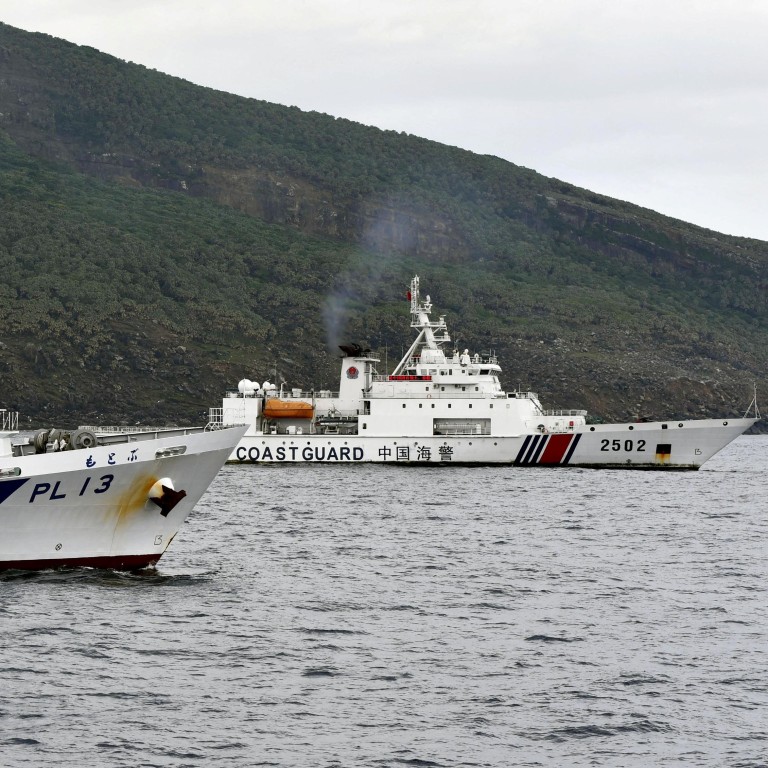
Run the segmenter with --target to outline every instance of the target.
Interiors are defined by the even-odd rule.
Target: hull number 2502
[[[615,439],[611,440],[602,438],[600,450],[605,452],[612,451],[627,451],[625,452],[637,451],[641,452],[645,451],[646,442],[643,438],[636,441],[631,439],[627,439],[623,441],[619,439]]]

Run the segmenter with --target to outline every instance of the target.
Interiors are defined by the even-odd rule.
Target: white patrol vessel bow
[[[19,435],[18,414],[0,409],[0,569],[44,569],[63,566],[83,566],[132,570],[157,563],[244,433],[245,426],[227,428],[153,429],[138,431],[111,430],[103,432],[94,427],[75,430],[39,430],[32,438]]]
[[[606,424],[588,424],[585,410],[544,410],[535,392],[503,390],[500,383],[501,369],[494,354],[481,355],[452,347],[444,316],[433,321],[431,296],[421,297],[418,275],[412,279],[409,293],[411,326],[417,333],[415,341],[390,375],[378,374],[379,357],[356,345],[343,346],[339,391],[287,389],[242,379],[237,390],[226,393],[221,408],[212,408],[210,420],[221,425],[248,423],[248,430],[228,460],[241,463],[297,462],[369,462],[429,465],[464,464],[505,464],[517,466],[574,466],[599,468],[696,469],[755,423],[760,417],[754,400],[755,417]]]

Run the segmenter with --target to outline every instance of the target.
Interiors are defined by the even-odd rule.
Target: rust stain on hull
[[[127,489],[120,494],[115,501],[113,509],[116,511],[118,516],[117,525],[119,525],[135,514],[149,508],[147,503],[149,498],[149,491],[159,478],[154,474],[136,478]],[[156,509],[153,505],[151,509]]]

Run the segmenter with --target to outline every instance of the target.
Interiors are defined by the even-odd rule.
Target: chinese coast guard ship
[[[390,375],[378,375],[379,358],[357,346],[343,346],[339,391],[303,392],[297,389],[279,392],[268,381],[260,385],[245,379],[239,382],[238,391],[225,394],[221,409],[211,409],[210,421],[224,425],[244,422],[250,426],[229,459],[234,462],[378,462],[396,464],[505,464],[519,466],[572,466],[602,468],[696,469],[759,420],[755,400],[755,418],[738,418],[589,425],[584,410],[545,410],[533,391],[503,391],[499,381],[501,369],[495,356],[482,356],[452,349],[444,317],[433,321],[431,297],[421,298],[418,277],[413,278],[409,293],[411,326],[419,335]]]
[[[18,414],[2,409],[0,418],[0,569],[43,569],[64,566],[87,566],[131,570],[157,563],[246,430],[245,426],[222,429],[176,429],[130,432],[101,432],[92,427],[75,430],[40,430],[32,437],[22,437],[18,431]]]

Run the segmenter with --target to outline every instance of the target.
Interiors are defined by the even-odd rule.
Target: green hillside
[[[0,293],[0,368],[4,407],[18,409],[33,426],[52,423],[201,421],[223,392],[242,378],[282,378],[291,386],[336,387],[339,342],[362,342],[394,360],[411,340],[405,290],[415,272],[462,347],[497,351],[505,370],[506,387],[532,387],[551,406],[588,407],[597,419],[733,415],[747,408],[754,381],[762,392],[766,367],[768,244],[723,235],[550,179],[508,162],[314,113],[220,93],[60,40],[0,25]]]

